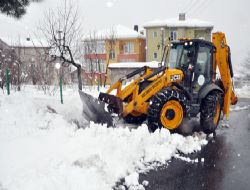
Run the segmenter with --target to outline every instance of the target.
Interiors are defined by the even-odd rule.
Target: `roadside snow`
[[[250,98],[250,83],[249,85],[245,85],[241,88],[236,89],[236,93],[238,97],[243,98]]]
[[[248,110],[250,107],[250,105],[246,105],[244,106],[235,106],[234,108],[230,108],[230,111],[235,111],[235,112],[244,110]]]
[[[139,184],[138,179],[139,181],[139,174],[136,172],[133,173],[125,177],[125,184],[127,187],[134,186],[138,186]]]
[[[144,189],[138,182],[139,177],[138,172],[142,172],[146,171],[150,168],[154,167],[154,163],[164,164],[173,157],[178,157],[179,152],[186,154],[201,150],[201,147],[207,143],[203,134],[196,134],[187,138],[177,134],[170,134],[168,130],[157,131],[153,134],[149,133],[145,124],[135,129],[130,129],[124,126],[117,128],[110,128],[92,123],[88,126],[85,122],[85,129],[78,129],[75,121],[84,124],[81,114],[81,102],[77,93],[72,90],[65,92],[64,97],[65,104],[61,105],[57,97],[46,96],[33,89],[20,93],[12,93],[9,97],[0,93],[0,150],[1,154],[0,159],[0,188],[11,190],[45,190],[58,189],[62,190],[95,189],[112,189],[116,182],[125,177],[126,184],[129,189]]]

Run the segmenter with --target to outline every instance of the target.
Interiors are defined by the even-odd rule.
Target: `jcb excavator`
[[[112,120],[111,113],[114,113],[123,118],[126,123],[141,123],[146,120],[150,131],[154,132],[157,128],[166,128],[172,131],[177,131],[185,118],[191,118],[200,115],[200,125],[203,131],[208,134],[215,131],[221,118],[221,111],[228,119],[230,110],[230,104],[235,105],[238,100],[234,92],[232,79],[234,74],[232,66],[230,49],[227,44],[225,34],[221,32],[212,34],[212,43],[201,39],[180,39],[171,43],[168,48],[166,47],[164,52],[163,61],[164,65],[155,70],[145,67],[139,69],[131,73],[120,79],[108,89],[107,93],[100,93],[98,100],[80,91],[80,95],[85,106],[84,113],[90,117],[95,122],[112,124]],[[134,77],[134,80],[128,85],[123,88],[123,82]],[[111,94],[115,91],[115,95]]]

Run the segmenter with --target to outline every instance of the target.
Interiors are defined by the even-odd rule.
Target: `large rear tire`
[[[220,119],[223,102],[221,94],[217,92],[212,92],[209,94],[202,100],[201,107],[200,122],[201,128],[203,131],[203,132],[207,134],[214,133],[218,126]]]
[[[180,92],[179,91],[168,88],[166,88],[161,91],[151,98],[150,103],[148,110],[148,119],[147,117],[148,124],[148,128],[150,132],[153,132],[158,129],[165,128],[166,128],[171,131],[176,131],[182,122],[186,114],[186,105],[185,103],[187,99],[186,99],[185,95]]]

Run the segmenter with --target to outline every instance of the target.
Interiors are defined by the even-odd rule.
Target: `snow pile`
[[[127,187],[134,186],[138,186],[139,184],[138,179],[139,181],[139,174],[136,172],[133,173],[125,177],[125,183]]]
[[[149,133],[145,124],[136,129],[131,130],[123,126],[118,128],[108,128],[92,123],[86,129],[78,129],[75,123],[71,121],[74,111],[77,113],[80,106],[80,99],[77,94],[68,94],[64,99],[70,102],[60,105],[53,97],[41,96],[36,91],[32,93],[17,93],[10,96],[0,95],[0,150],[1,154],[0,161],[0,187],[7,190],[62,189],[112,189],[116,182],[125,177],[125,183],[128,188],[133,189],[141,189],[144,187],[138,183],[139,176],[138,172],[147,171],[156,162],[160,164],[166,163],[171,157],[176,156],[181,152],[187,154],[201,150],[201,147],[207,143],[203,134],[196,134],[187,138],[177,134],[171,134],[166,130],[158,131],[153,134]],[[53,112],[54,107],[57,113]],[[48,104],[51,108],[47,108]]]

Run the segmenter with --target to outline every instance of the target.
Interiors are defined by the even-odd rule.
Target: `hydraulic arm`
[[[217,66],[218,66],[225,93],[224,100],[223,112],[226,116],[228,119],[230,108],[230,104],[235,105],[238,101],[237,97],[234,92],[232,79],[234,74],[233,73],[232,65],[231,60],[231,55],[229,46],[227,44],[225,34],[221,32],[216,32],[218,33],[213,33],[213,44],[214,44],[216,48],[215,57],[215,63],[213,66],[213,71],[216,75],[216,70]],[[216,76],[214,74],[214,80]]]

